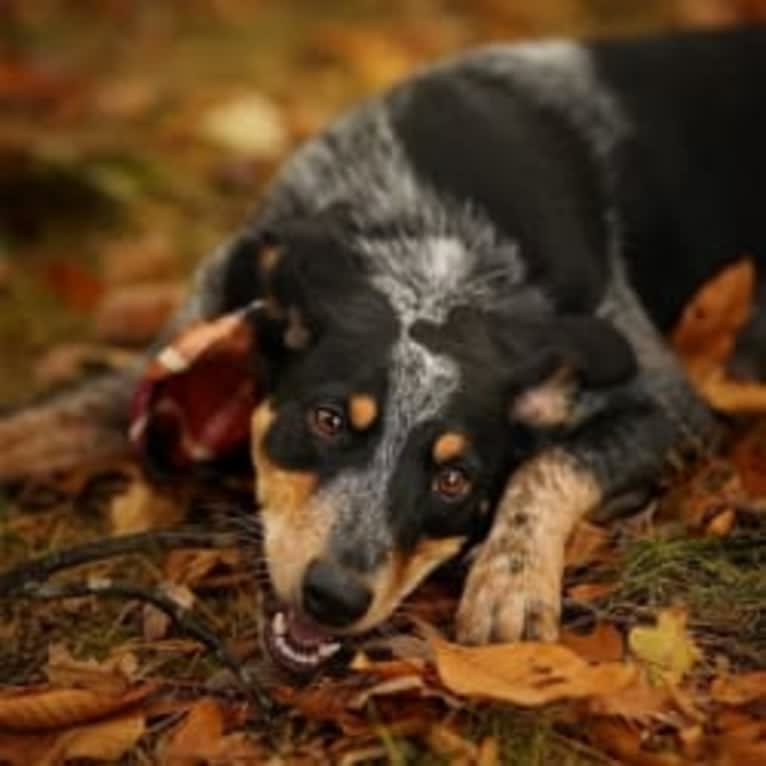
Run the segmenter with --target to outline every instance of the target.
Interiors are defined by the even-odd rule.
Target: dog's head
[[[358,239],[350,222],[334,215],[293,223],[258,236],[239,250],[230,270],[231,291],[255,284],[266,305],[255,317],[257,375],[269,392],[252,414],[251,437],[257,495],[263,514],[265,554],[273,588],[282,606],[272,622],[272,643],[286,664],[311,667],[336,646],[329,637],[363,632],[383,622],[430,571],[454,556],[485,530],[507,477],[540,432],[558,431],[570,422],[579,389],[612,383],[632,373],[633,357],[627,345],[606,323],[590,318],[555,319],[526,296],[512,305],[529,305],[517,313],[474,303],[483,293],[469,290],[468,256],[457,241],[401,236]]]

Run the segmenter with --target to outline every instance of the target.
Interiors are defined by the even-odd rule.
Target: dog
[[[431,571],[461,555],[471,561],[456,619],[456,638],[467,644],[520,640],[555,640],[559,626],[564,545],[577,521],[601,508],[625,506],[653,485],[671,452],[708,442],[716,420],[694,393],[663,337],[697,287],[728,262],[747,252],[760,264],[766,256],[766,28],[754,27],[585,43],[557,40],[485,47],[436,63],[354,109],[297,150],[277,174],[248,224],[202,264],[191,295],[152,354],[187,328],[205,324],[216,338],[237,329],[239,379],[249,381],[238,415],[237,443],[249,442],[263,524],[265,557],[278,606],[270,617],[266,640],[278,662],[295,671],[312,671],[337,652],[344,638],[378,627]],[[146,371],[136,368],[5,420],[0,429],[5,452],[0,473],[6,477],[63,466],[74,453],[64,434],[77,424],[80,450],[112,451],[125,441],[131,395]],[[737,342],[731,371],[752,379],[766,376],[766,304],[760,299]],[[146,399],[132,431],[150,463],[160,459],[169,442],[147,419]],[[185,367],[172,347],[163,357],[170,373]],[[42,423],[57,421],[56,440],[42,438]],[[216,449],[197,452],[199,460],[215,457]]]

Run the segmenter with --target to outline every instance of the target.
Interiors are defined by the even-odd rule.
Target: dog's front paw
[[[475,645],[522,640],[555,641],[559,631],[561,573],[550,571],[544,572],[530,562],[502,553],[490,552],[480,555],[472,567],[466,582],[456,618],[456,636],[459,643]]]

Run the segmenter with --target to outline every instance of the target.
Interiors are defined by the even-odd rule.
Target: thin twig
[[[101,596],[133,599],[151,604],[169,617],[179,631],[195,639],[213,653],[222,665],[232,672],[244,691],[255,701],[264,714],[270,714],[274,708],[273,702],[257,683],[248,671],[227,649],[222,641],[204,624],[187,609],[159,590],[139,587],[131,584],[94,577],[85,582],[60,585],[50,584],[41,585],[36,581],[29,582],[16,593],[18,597],[43,600],[49,600],[91,596]]]
[[[39,584],[57,572],[67,569],[120,555],[185,548],[227,548],[237,546],[239,539],[236,532],[213,532],[199,528],[186,528],[174,530],[158,530],[108,538],[79,546],[61,550],[23,564],[0,575],[0,598],[7,597],[31,584]]]

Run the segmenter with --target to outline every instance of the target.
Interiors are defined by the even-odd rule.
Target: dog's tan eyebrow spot
[[[350,397],[349,404],[349,415],[351,423],[354,429],[361,431],[368,429],[374,422],[378,415],[378,405],[375,399],[369,394],[355,394]]]
[[[279,248],[274,245],[269,245],[261,249],[258,255],[258,262],[261,269],[266,273],[272,272],[276,267],[280,259],[282,254]]]
[[[434,443],[432,451],[432,456],[435,463],[440,464],[456,459],[464,455],[468,446],[468,442],[466,438],[463,434],[456,432],[447,432],[438,438]]]

